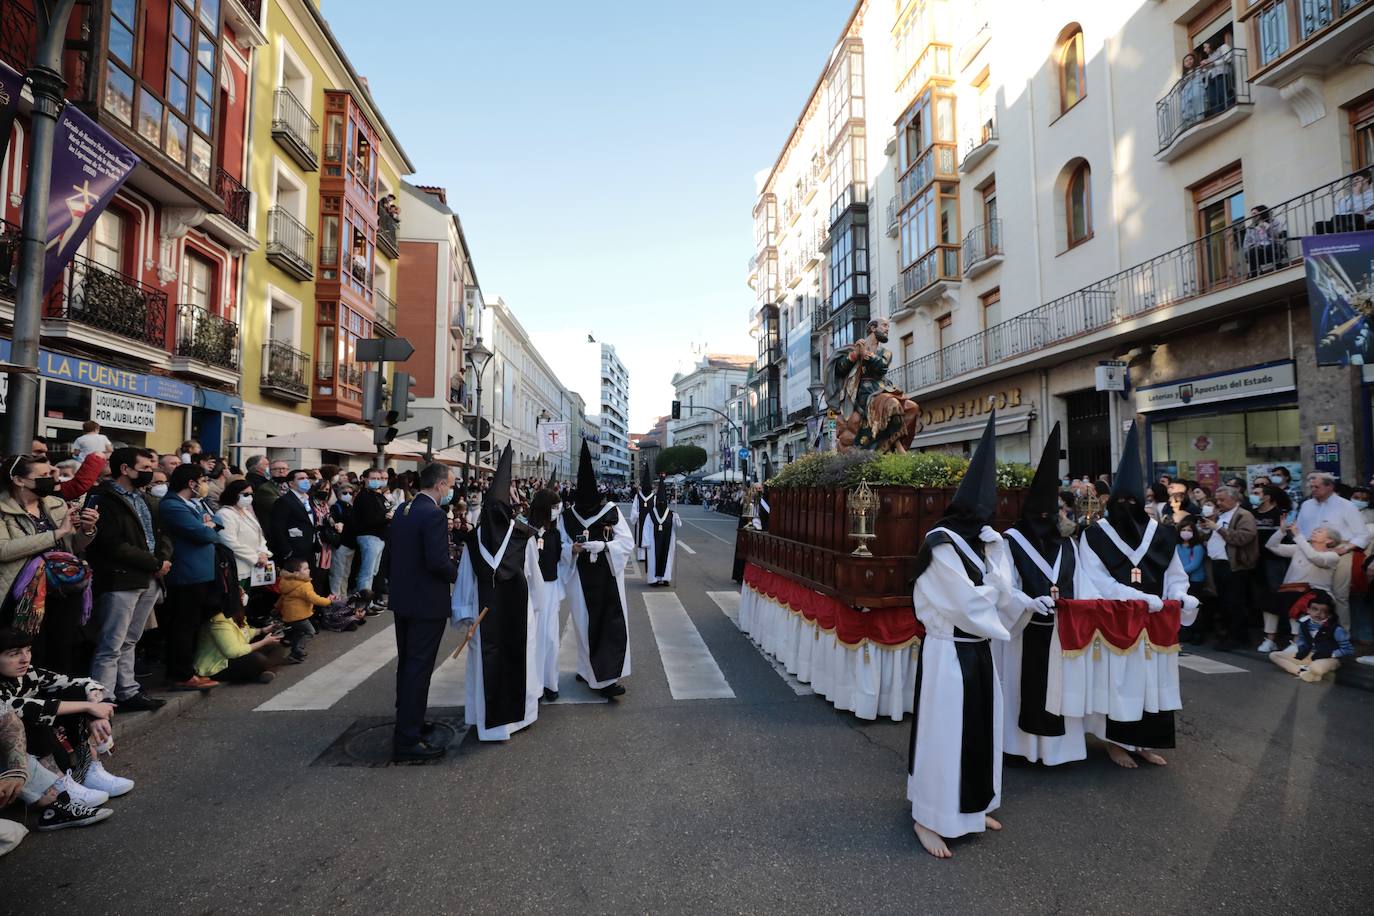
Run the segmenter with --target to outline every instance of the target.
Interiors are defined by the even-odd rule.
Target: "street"
[[[1165,769],[1118,770],[1096,746],[1086,762],[1055,769],[1005,768],[1000,833],[954,842],[952,862],[925,856],[912,833],[905,783],[909,722],[864,722],[839,711],[771,665],[731,621],[738,590],[729,578],[735,519],[685,506],[675,589],[646,589],[639,575],[627,574],[633,671],[625,697],[609,704],[576,688],[565,653],[562,699],[505,745],[481,745],[472,732],[442,761],[428,766],[369,766],[334,743],[352,728],[357,756],[385,745],[363,729],[386,720],[393,702],[394,643],[385,613],[354,634],[321,634],[305,664],[284,669],[273,684],[220,688],[179,717],[119,746],[110,768],[139,782],[132,794],[109,803],[116,816],[94,828],[33,835],[1,864],[3,913],[276,913],[979,912],[1147,912],[1364,911],[1374,890],[1370,723],[1374,696],[1356,689],[1299,683],[1257,656],[1190,654],[1183,662],[1179,744]],[[464,659],[447,661],[459,638],[451,631],[430,698],[438,717],[458,717]]]

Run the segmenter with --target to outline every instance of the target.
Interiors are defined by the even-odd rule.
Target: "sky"
[[[631,429],[641,433],[670,408],[672,374],[690,367],[696,351],[753,354],[757,347],[746,331],[753,298],[745,282],[753,243],[754,175],[775,161],[851,10],[852,0],[697,0],[693,3],[635,0],[490,2],[486,0],[401,0],[380,4],[351,0],[324,0],[322,10],[416,169],[410,182],[443,186],[463,223],[484,297],[502,296],[538,344],[586,336],[613,344],[629,372]],[[544,353],[557,372],[560,356]],[[599,395],[581,391],[591,405]]]

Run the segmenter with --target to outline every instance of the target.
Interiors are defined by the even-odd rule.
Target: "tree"
[[[708,453],[702,448],[695,445],[682,445],[668,447],[659,451],[656,464],[658,473],[669,475],[684,474],[690,473],[704,466],[708,460]]]

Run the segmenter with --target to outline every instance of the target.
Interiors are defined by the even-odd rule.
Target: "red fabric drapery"
[[[827,632],[833,632],[841,643],[856,647],[867,641],[882,647],[893,648],[908,646],[925,635],[923,627],[916,618],[912,606],[882,608],[860,611],[775,573],[763,569],[753,564],[746,564],[744,572],[745,584]]]
[[[1177,648],[1182,603],[1173,600],[1165,601],[1163,610],[1150,614],[1146,601],[1139,600],[1109,600],[1103,599],[1081,600],[1061,599],[1056,602],[1056,616],[1062,650],[1067,654],[1082,652],[1090,646],[1097,634],[1117,652],[1129,652],[1143,637],[1156,651],[1169,651]]]

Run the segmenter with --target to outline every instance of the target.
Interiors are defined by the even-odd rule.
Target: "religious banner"
[[[25,77],[0,60],[0,162],[4,161],[9,144],[21,94],[25,81]]]
[[[786,339],[786,354],[787,358],[785,392],[786,413],[791,414],[808,409],[811,405],[811,396],[809,388],[811,384],[811,324],[809,318],[788,331]]]
[[[89,234],[99,216],[140,161],[134,154],[74,106],[66,106],[59,116],[54,147],[48,213],[48,236],[43,288],[47,289],[58,280],[63,269]]]
[[[1362,365],[1374,362],[1374,280],[1370,276],[1369,265],[1374,256],[1374,230],[1305,236],[1302,240],[1309,303],[1318,365]]]
[[[539,424],[538,428],[540,448],[540,452],[559,454],[569,452],[570,430],[570,424],[566,422],[545,422]]]

